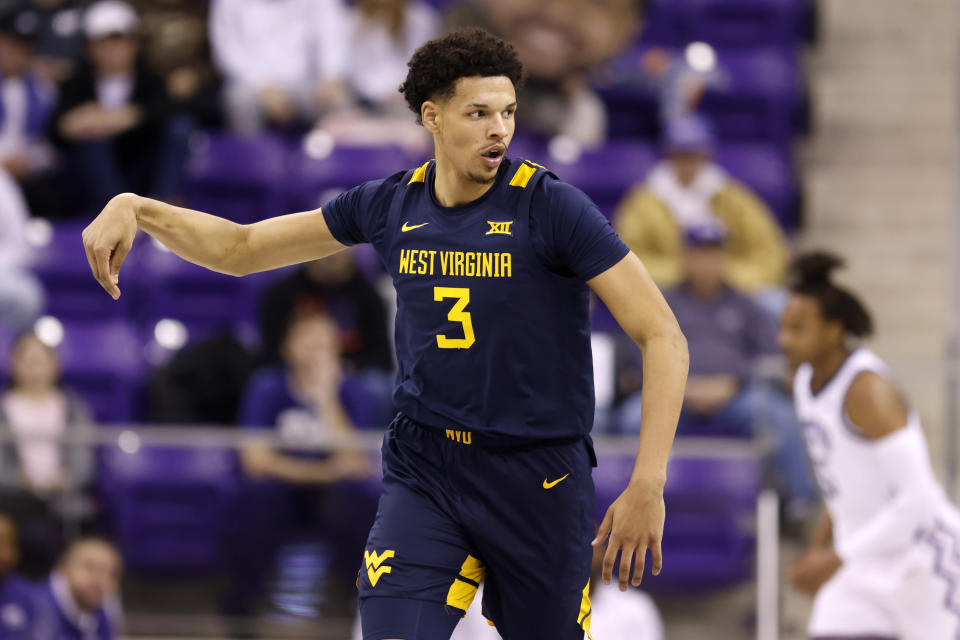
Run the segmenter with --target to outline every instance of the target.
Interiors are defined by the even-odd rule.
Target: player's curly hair
[[[416,114],[418,123],[421,123],[421,108],[423,103],[430,100],[441,100],[453,94],[457,80],[466,77],[507,76],[517,88],[523,83],[523,67],[513,46],[507,42],[480,28],[469,28],[455,31],[443,37],[427,42],[415,52],[408,64],[409,70],[405,81],[399,88],[411,110]]]
[[[830,275],[845,264],[842,258],[826,252],[816,251],[799,255],[789,269],[790,288],[793,292],[814,298],[819,304],[823,317],[827,320],[840,322],[849,335],[859,338],[869,337],[873,332],[873,321],[866,308],[857,297],[847,290],[834,284]]]

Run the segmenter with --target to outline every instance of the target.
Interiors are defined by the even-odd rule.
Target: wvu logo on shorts
[[[445,434],[447,438],[462,444],[469,445],[472,443],[472,433],[469,431],[465,431],[450,429],[446,429]]]
[[[375,587],[381,576],[392,572],[392,567],[388,566],[384,564],[386,560],[395,558],[395,550],[387,550],[378,555],[375,551],[364,551],[364,559],[368,578],[372,587]]]
[[[485,234],[486,236],[493,235],[504,235],[513,236],[511,226],[515,221],[510,221],[500,222],[487,220],[487,222],[490,226],[490,230]]]

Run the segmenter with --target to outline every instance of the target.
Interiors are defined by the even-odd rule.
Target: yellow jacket
[[[763,202],[745,187],[731,180],[710,199],[710,208],[723,224],[726,232],[727,280],[732,286],[749,293],[765,287],[781,285],[789,257],[786,240],[776,220]],[[683,230],[678,226],[666,204],[642,183],[631,190],[617,208],[613,222],[616,229],[624,241],[638,256],[661,288],[670,288],[680,283],[684,277],[683,256],[684,247]]]

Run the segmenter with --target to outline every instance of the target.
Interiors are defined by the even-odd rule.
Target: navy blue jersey
[[[370,241],[393,279],[398,298],[395,336],[399,370],[393,399],[397,410],[430,427],[543,440],[587,435],[592,425],[594,404],[587,281],[619,262],[629,251],[594,204],[583,193],[532,162],[504,159],[493,186],[480,198],[462,206],[442,207],[433,194],[434,163],[351,189],[322,208],[333,237],[347,246]]]

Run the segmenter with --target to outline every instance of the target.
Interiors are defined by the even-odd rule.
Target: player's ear
[[[438,133],[440,124],[440,108],[438,104],[432,101],[425,101],[421,107],[421,120],[425,128],[432,134]]]

